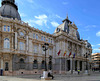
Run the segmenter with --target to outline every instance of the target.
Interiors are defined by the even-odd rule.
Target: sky
[[[68,13],[69,20],[70,20],[75,23],[77,27],[81,38],[85,40],[88,40],[91,44],[93,49],[93,53],[100,52],[100,48],[99,50],[100,44],[100,0],[16,0],[16,4],[18,5],[19,10],[18,10],[21,16],[22,21],[30,23],[29,24],[29,25],[40,30],[46,31],[47,32],[51,34],[53,34],[55,30],[58,25],[62,24],[62,20],[64,20]]]

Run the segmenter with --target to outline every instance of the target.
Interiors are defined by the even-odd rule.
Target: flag
[[[75,58],[75,54],[74,52],[73,58]]]
[[[59,57],[61,50],[59,50],[60,51],[57,53]]]
[[[66,51],[65,51],[63,56],[67,55],[66,54]]]
[[[70,51],[69,56],[70,58],[71,53]]]

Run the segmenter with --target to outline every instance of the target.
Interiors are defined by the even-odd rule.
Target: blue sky
[[[80,32],[80,37],[84,39],[89,41],[92,45],[93,49],[93,53],[98,52],[100,52],[100,50],[98,49],[100,46],[100,15],[100,0],[16,0],[17,5],[18,3],[19,12],[23,21],[28,22],[31,26],[47,32],[51,34],[53,33],[56,27],[60,24],[62,24],[62,20],[64,20],[65,19],[67,14],[68,14],[70,20],[76,24],[78,28],[79,34]]]

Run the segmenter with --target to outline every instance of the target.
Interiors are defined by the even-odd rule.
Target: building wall
[[[7,75],[18,75],[22,73],[20,72],[24,72],[26,74],[42,73],[43,70],[45,70],[41,68],[41,64],[44,59],[45,54],[42,49],[43,44],[45,43],[49,43],[49,48],[46,53],[47,57],[46,56],[47,62],[47,66],[49,63],[49,56],[50,56],[54,57],[52,59],[53,69],[52,69],[54,73],[58,73],[65,72],[65,71],[69,72],[68,67],[68,61],[66,60],[70,60],[70,70],[75,70],[75,62],[77,59],[77,69],[81,68],[80,67],[80,61],[82,61],[82,68],[84,65],[86,60],[84,57],[84,55],[86,52],[91,54],[92,50],[91,48],[87,48],[84,40],[79,41],[76,36],[76,32],[77,28],[74,28],[70,23],[69,29],[70,27],[70,31],[68,36],[64,31],[60,31],[59,33],[55,33],[55,35],[44,32],[41,30],[36,29],[31,27],[26,23],[22,21],[16,20],[18,19],[12,20],[14,19],[0,17],[0,68],[4,70],[4,74]],[[5,38],[9,38],[10,47],[8,48],[4,48],[4,42]],[[38,67],[37,69],[33,69],[33,61],[37,59]],[[20,67],[20,59],[23,59],[22,62],[24,61],[23,66],[25,66],[24,69],[21,69]],[[4,31],[4,26],[7,25],[6,30],[8,26],[10,27],[10,31]],[[6,67],[5,63],[7,62],[8,64],[8,68],[7,72],[5,69]],[[59,50],[61,50],[61,52],[59,56],[58,55]],[[75,58],[72,58],[74,53],[75,53]],[[63,55],[66,50],[66,54],[64,57]],[[68,56],[71,51],[71,57]],[[35,38],[34,37],[33,33],[34,35],[35,33]],[[61,65],[59,64],[60,62],[61,64]],[[36,37],[37,36],[38,34],[38,37]],[[43,40],[42,38],[43,35]]]
[[[95,70],[100,70],[100,53],[93,53],[92,56],[92,69]]]

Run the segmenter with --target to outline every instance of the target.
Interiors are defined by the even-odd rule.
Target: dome
[[[91,44],[88,42],[87,45],[88,48],[92,48]]]
[[[14,4],[14,0],[13,2],[11,2],[8,0],[9,1],[4,0],[2,3],[2,6],[0,8],[0,12],[1,16],[9,18],[14,18],[12,19],[18,18],[16,19],[21,20],[20,15],[19,15],[17,6]]]
[[[78,31],[76,31],[76,35],[78,40],[80,40],[80,36]]]

